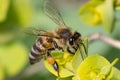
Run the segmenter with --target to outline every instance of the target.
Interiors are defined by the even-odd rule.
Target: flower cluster
[[[81,44],[81,49],[76,52],[75,55],[71,54],[67,52],[53,52],[52,55],[56,60],[59,65],[60,75],[58,78],[57,72],[53,69],[52,65],[51,65],[46,61],[48,60],[44,60],[44,64],[48,71],[49,71],[56,76],[57,76],[57,80],[72,80],[70,79],[75,80],[118,80],[120,79],[118,75],[120,75],[120,71],[114,67],[113,66],[118,60],[119,59],[115,59],[111,64],[108,60],[101,56],[97,54],[91,56],[87,56],[82,45]],[[86,38],[82,40],[85,45],[86,48],[88,48],[87,45],[87,40]],[[86,57],[83,61],[80,54],[80,50],[81,50],[82,55]]]
[[[100,24],[103,25],[104,29],[109,32],[112,32],[114,27],[115,19],[115,10],[118,10],[120,6],[118,1],[120,0],[90,0],[90,1],[82,6],[79,11],[79,15],[81,20],[89,25],[96,25]]]

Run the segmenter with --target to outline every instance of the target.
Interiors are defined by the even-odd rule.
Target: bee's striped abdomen
[[[30,64],[33,64],[39,61],[39,60],[42,56],[44,53],[45,52],[41,49],[40,45],[41,46],[37,41],[36,42],[33,46],[29,55]]]
[[[38,41],[41,45],[41,48],[46,48],[44,49],[52,48],[53,47],[52,40],[51,38],[47,37],[40,37],[38,40]]]
[[[53,48],[52,42],[50,42],[50,38],[46,37],[39,37],[36,42],[33,46],[31,52],[29,56],[30,60],[30,63],[33,64],[39,61],[40,58],[44,56],[42,55],[45,55],[45,52],[49,49]]]

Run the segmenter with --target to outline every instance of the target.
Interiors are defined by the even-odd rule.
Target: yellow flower
[[[114,1],[112,0],[92,0],[82,6],[80,9],[79,13],[80,19],[81,19],[86,23],[89,25],[93,25],[102,24],[105,30],[109,32],[113,32],[112,31],[114,27],[113,25],[114,23]]]

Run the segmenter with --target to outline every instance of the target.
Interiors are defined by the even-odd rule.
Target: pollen
[[[54,64],[55,62],[54,58],[50,57],[47,58],[49,64]]]

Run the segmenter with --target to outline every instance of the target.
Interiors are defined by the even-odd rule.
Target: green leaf
[[[102,67],[100,71],[100,75],[101,74],[107,75],[106,76],[110,74],[112,66],[111,65],[107,65],[103,67]]]
[[[100,71],[102,67],[104,67],[106,65],[110,65],[110,63],[103,57],[96,54],[97,55],[90,56],[88,57],[79,65],[77,73],[79,76],[81,80],[93,80],[97,75]]]
[[[33,11],[32,10],[32,5],[30,4],[30,0],[13,0],[13,5],[17,14],[17,16],[21,25],[25,26],[29,24],[31,20]]]
[[[83,46],[83,45],[82,45],[84,52],[83,52],[86,58],[88,55],[88,37],[86,37],[82,39],[82,42],[84,45],[86,49],[86,53]]]
[[[106,0],[105,2],[97,7],[96,8],[96,9],[100,15],[103,26],[104,27],[106,31],[111,32],[113,31],[114,25],[113,26],[114,22],[114,15],[113,2],[112,0]]]
[[[57,52],[59,51],[55,52],[56,51],[50,53],[52,54],[50,55],[54,56],[55,59],[58,59],[63,58],[64,52]]]
[[[59,70],[60,78],[63,78],[68,77],[74,75],[73,72],[72,72],[64,67],[65,66],[60,66],[59,64]],[[44,64],[47,70],[48,70],[53,74],[57,76],[58,76],[57,71],[55,71],[51,64],[49,64],[47,60],[44,60]]]
[[[88,51],[88,38],[85,38],[82,40],[82,42],[84,45],[82,45],[80,46],[80,50],[78,49],[74,56],[73,56],[73,58],[72,58],[72,65],[75,71],[78,69],[78,67],[80,64],[83,61],[82,56],[83,56],[83,58],[86,58],[87,57],[87,53],[85,52],[85,50],[83,46],[85,46],[87,52]],[[83,55],[81,56],[81,55]],[[81,50],[81,51],[80,51]]]
[[[107,80],[120,80],[120,70],[116,69],[118,68],[112,67],[112,69],[111,73],[107,78]]]
[[[54,51],[55,52],[51,52],[51,54],[60,65],[64,65],[65,63],[70,61],[73,56],[73,55],[65,51],[66,52],[62,52]]]
[[[110,75],[112,68],[118,61],[120,59],[116,58],[110,65],[105,65],[107,66],[102,67],[99,74],[104,74],[106,76]]]
[[[5,74],[6,73],[9,77],[10,75],[10,77],[15,75],[19,73],[26,64],[27,58],[27,53],[26,55],[27,52],[25,48],[22,44],[18,43],[16,43],[12,44],[3,46],[0,46],[0,66],[1,64],[0,68],[1,66],[3,67],[1,68],[0,69],[2,69],[2,71],[0,74]]]
[[[103,67],[100,72],[99,75],[104,75],[105,79],[108,80],[120,80],[119,74],[120,76],[120,72],[117,68],[110,66],[112,65],[107,65]]]
[[[120,60],[117,58],[112,62],[111,65],[109,65],[110,67],[107,67],[108,65],[102,68],[102,69],[100,73],[102,73],[105,74],[108,77],[106,78],[107,80],[120,80],[119,74],[120,75],[120,71],[117,68],[113,67]],[[111,72],[108,72],[111,71]],[[106,69],[104,70],[104,69]],[[109,75],[108,74],[109,73]],[[105,68],[106,67],[106,68]],[[110,70],[109,69],[110,69]],[[103,71],[102,70],[103,70]],[[106,73],[107,73],[107,74]]]
[[[118,62],[118,58],[117,58],[110,64],[105,58],[101,56],[96,54],[97,55],[90,56],[88,57],[80,64],[77,72],[81,80],[119,80],[120,79],[118,75],[120,75],[120,71],[114,67],[112,66],[114,65]]]
[[[9,8],[10,0],[0,0],[0,22],[2,22],[6,20],[7,14]]]
[[[69,52],[59,52],[55,51],[57,52],[52,52],[51,54],[55,59],[57,62],[59,66],[59,70],[60,78],[65,78],[73,75],[75,74],[71,71],[73,70],[71,65],[70,61],[73,55],[68,53]],[[55,71],[52,65],[48,63],[48,62],[45,58],[44,62],[44,66],[45,64],[46,69],[56,76],[58,76],[58,75],[57,71]]]

